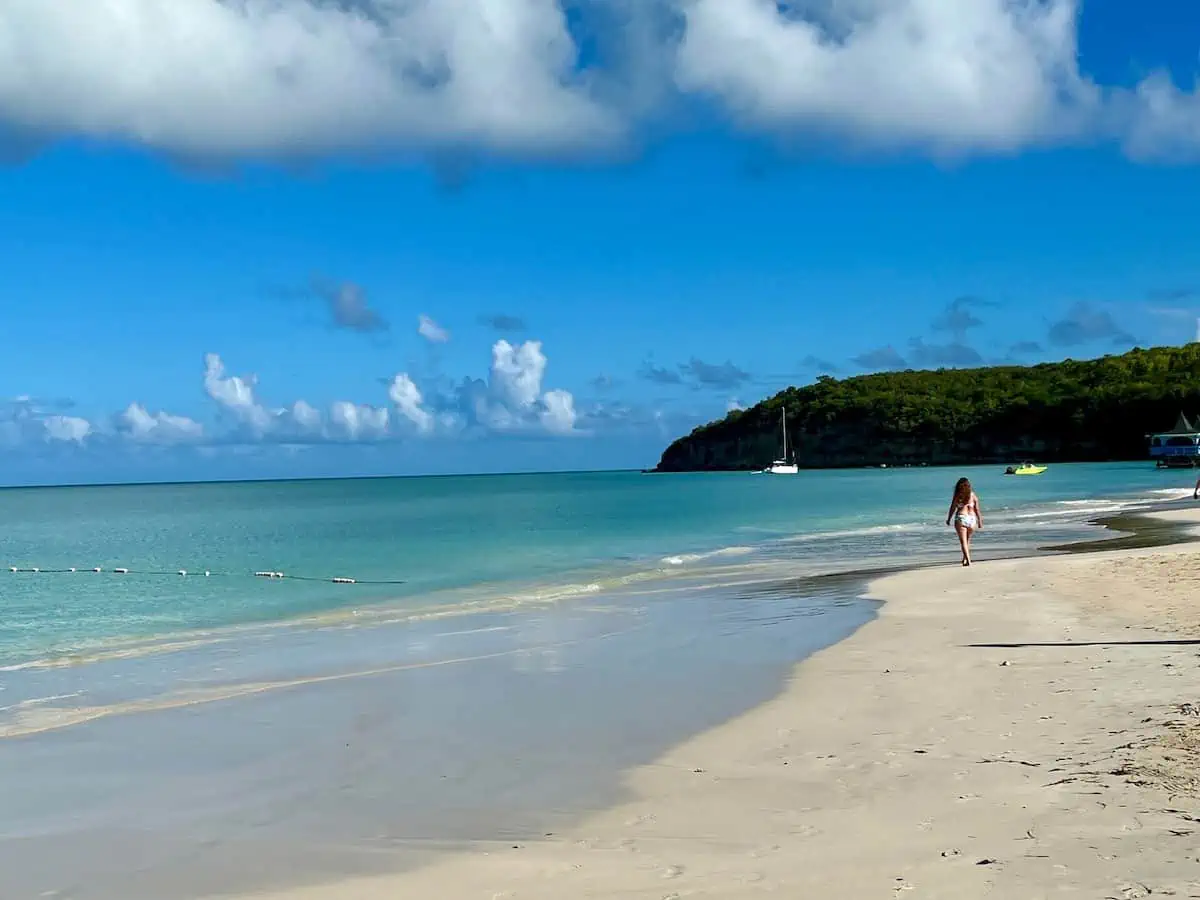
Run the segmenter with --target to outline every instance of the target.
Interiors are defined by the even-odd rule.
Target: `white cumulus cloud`
[[[561,390],[554,390],[546,393],[543,399],[543,408],[540,414],[540,419],[546,431],[552,434],[569,434],[575,431],[577,416],[574,399],[569,392]]]
[[[493,347],[490,386],[496,399],[507,408],[516,411],[527,410],[537,402],[547,363],[539,341],[528,341],[516,347],[505,340],[498,340]]]
[[[319,434],[323,428],[323,419],[320,411],[304,400],[297,400],[291,408],[291,417],[302,432],[312,434]]]
[[[275,417],[256,400],[254,392],[255,379],[227,375],[221,357],[213,352],[205,356],[204,386],[207,394],[224,410],[228,412],[239,422],[250,428],[254,434],[261,436],[270,431],[274,424]]]
[[[659,132],[702,97],[746,129],[791,138],[833,137],[875,149],[918,149],[937,155],[1013,152],[1027,146],[1074,140],[1118,140],[1135,156],[1195,156],[1200,148],[1200,94],[1156,72],[1132,90],[1094,83],[1079,73],[1079,0],[458,0],[6,0],[0,4],[0,129],[35,139],[84,138],[127,143],[194,158],[241,159],[321,155],[352,151],[440,152],[451,150],[530,157],[590,153],[622,146],[643,130]],[[331,308],[345,326],[374,331],[385,324],[348,291]]]
[[[141,443],[172,444],[196,442],[204,438],[204,429],[201,424],[187,417],[169,414],[161,411],[152,414],[141,404],[133,403],[117,417],[117,429],[127,435],[130,439]]]
[[[255,378],[230,374],[219,354],[211,353],[204,357],[203,385],[221,415],[210,427],[188,416],[148,410],[142,403],[130,403],[124,410],[103,419],[99,427],[87,418],[53,412],[53,407],[26,396],[0,402],[0,449],[14,449],[39,443],[70,444],[95,448],[134,444],[169,446],[191,445],[203,451],[217,445],[247,448],[263,444],[298,447],[330,441],[360,443],[405,439],[414,436],[451,438],[466,431],[561,436],[585,433],[578,428],[580,417],[572,393],[561,389],[542,391],[547,359],[537,340],[515,345],[502,340],[493,345],[487,379],[464,378],[456,388],[434,385],[428,397],[409,374],[399,373],[388,382],[386,405],[341,400],[331,403],[326,412],[301,398],[284,406],[268,407],[257,397]],[[69,408],[69,401],[58,401],[59,408]]]
[[[87,419],[73,416],[57,415],[50,415],[41,420],[47,441],[82,444],[93,432],[93,427]]]
[[[590,81],[577,71],[578,52],[561,5],[553,0],[236,0],[6,0],[0,7],[0,120],[33,133],[130,141],[191,156],[238,156],[403,146],[429,148],[463,144],[510,153],[549,152],[586,146],[620,131],[622,120],[594,97]]]
[[[337,401],[330,407],[330,423],[342,436],[351,441],[379,439],[388,434],[389,412],[387,408],[352,403],[344,401]]]
[[[423,397],[421,391],[408,375],[402,373],[394,377],[389,388],[389,398],[399,413],[413,425],[420,434],[429,434],[435,425],[433,415],[423,407]]]
[[[677,80],[684,89],[711,94],[745,125],[778,133],[831,135],[874,146],[916,146],[943,153],[1013,150],[1032,143],[1078,134],[1090,122],[1099,96],[1078,73],[1075,0],[828,0],[782,5],[770,0],[682,0],[687,29],[678,53]]]
[[[398,410],[426,435],[436,430],[452,432],[468,428],[501,433],[537,433],[566,434],[574,432],[578,417],[571,393],[561,390],[543,391],[543,382],[548,363],[540,342],[530,341],[517,345],[499,339],[493,346],[487,379],[465,378],[453,389],[436,392],[427,400],[408,374],[398,375],[392,382],[391,399]]]

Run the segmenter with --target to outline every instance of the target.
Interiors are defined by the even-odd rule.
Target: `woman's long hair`
[[[954,490],[953,501],[956,506],[960,508],[966,505],[970,500],[973,490],[969,479],[963,477],[958,480]]]

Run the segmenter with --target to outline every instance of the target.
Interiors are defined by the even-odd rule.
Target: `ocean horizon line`
[[[0,491],[82,488],[156,487],[223,485],[287,484],[303,484],[333,482],[350,482],[476,478],[480,479],[495,478],[531,477],[556,475],[640,474],[648,470],[623,467],[607,469],[518,470],[503,472],[424,473],[367,475],[328,475],[297,477],[222,478],[108,481],[0,483]]]

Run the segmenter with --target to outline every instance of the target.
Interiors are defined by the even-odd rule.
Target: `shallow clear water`
[[[125,642],[261,623],[370,615],[424,615],[541,603],[700,569],[713,575],[745,570],[834,571],[878,560],[953,550],[943,522],[949,491],[959,472],[940,469],[813,471],[789,478],[737,474],[660,476],[620,473],[263,483],[15,489],[0,492],[0,666],[122,648]],[[1087,517],[1142,501],[1189,494],[1193,476],[1138,464],[1057,466],[1036,479],[1004,477],[998,467],[966,471],[982,497],[989,527],[979,541],[981,552],[1015,549],[1076,536]],[[284,580],[254,579],[255,571],[284,571]],[[357,579],[354,585],[332,585],[334,576]],[[9,567],[43,569],[39,574],[8,572]],[[114,567],[129,568],[130,575],[110,574]]]
[[[797,477],[586,475],[0,491],[3,565],[79,571],[0,574],[0,896],[70,896],[82,900],[176,900],[405,868],[467,842],[523,841],[561,830],[621,797],[623,772],[775,695],[797,661],[849,634],[874,614],[854,581],[803,576],[955,558],[955,539],[943,522],[955,473],[941,469],[804,473]],[[978,537],[978,556],[1007,554],[1096,534],[1086,523],[1094,516],[1191,495],[1192,476],[1141,465],[1055,467],[1037,479],[1006,478],[994,469],[969,472],[983,501],[987,527]],[[398,584],[331,585],[334,575]],[[255,579],[257,570],[285,571],[285,580]],[[129,575],[90,572],[93,566],[130,568]]]

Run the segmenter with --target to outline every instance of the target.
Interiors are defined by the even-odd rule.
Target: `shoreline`
[[[564,543],[531,568],[490,563],[456,577],[444,574],[452,570],[401,559],[383,563],[354,547],[316,567],[328,576],[352,576],[357,584],[332,587],[327,577],[309,578],[312,561],[269,547],[239,556],[222,547],[208,553],[203,545],[149,560],[139,553],[64,552],[62,547],[43,552],[37,540],[18,541],[7,551],[5,585],[33,607],[34,628],[0,634],[0,665],[6,668],[69,664],[139,646],[156,653],[153,647],[198,639],[224,639],[255,631],[326,626],[341,621],[399,621],[427,615],[448,616],[481,610],[540,605],[563,597],[672,580],[740,578],[743,572],[757,581],[838,574],[853,578],[927,556],[939,524],[927,508],[912,508],[909,501],[926,498],[924,486],[913,484],[901,491],[891,490],[883,514],[873,517],[802,515],[794,521],[787,502],[757,525],[741,528],[739,518],[708,527],[686,528],[671,539],[643,541],[625,537],[599,555]],[[1032,544],[1053,545],[1081,539],[1088,513],[1157,502],[1162,482],[1121,471],[1099,475],[1119,480],[1097,494],[1096,474],[1081,470],[1049,486],[1044,496],[1027,483],[1008,483],[991,529],[981,547],[981,558],[1029,553]],[[127,604],[125,584],[172,600],[168,610],[136,608],[81,621],[57,615],[46,597],[59,590],[79,593],[79,602],[120,611],[110,598]],[[122,573],[119,577],[65,574],[71,566],[90,574],[95,563]],[[249,578],[263,569],[289,574],[267,586]],[[1030,510],[1039,514],[1033,531],[1023,526]],[[213,578],[181,578],[178,572],[209,573]],[[771,490],[765,494],[791,497],[791,490]],[[817,508],[835,489],[825,486]],[[795,484],[806,498],[814,487]],[[44,578],[72,581],[44,585]],[[622,488],[641,492],[626,479]]]
[[[1200,524],[1200,513],[1178,509],[1166,515],[1180,543],[1154,549],[1120,549],[1108,538],[1102,551],[981,562],[970,570],[944,566],[887,574],[871,582],[866,596],[883,602],[876,616],[849,637],[798,663],[778,697],[671,750],[653,764],[627,772],[624,783],[632,800],[531,845],[479,846],[409,872],[243,897],[304,900],[369,900],[432,893],[462,897],[756,897],[765,893],[822,890],[847,899],[906,892],[922,897],[1029,896],[1128,897],[1200,891],[1200,866],[1188,851],[1200,829],[1200,737],[1189,723],[1188,688],[1197,664],[1189,635],[1200,633],[1200,618],[1180,595],[1176,565],[1200,554],[1183,534]],[[1142,588],[1129,590],[1134,571]],[[1162,522],[1162,511],[1141,518]]]

